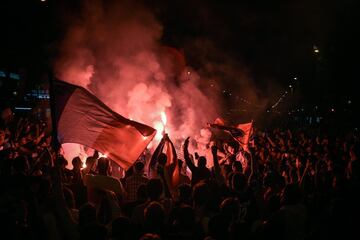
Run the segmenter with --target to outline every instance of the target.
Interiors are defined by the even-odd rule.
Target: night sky
[[[290,84],[294,84],[294,77],[297,78],[297,87],[301,93],[301,100],[305,105],[318,104],[343,104],[350,100],[353,104],[357,104],[358,89],[354,87],[359,75],[358,71],[359,33],[357,0],[333,1],[279,1],[231,1],[201,0],[193,1],[171,0],[143,0],[143,4],[152,11],[163,27],[162,43],[184,50],[187,64],[200,69],[202,62],[198,59],[199,53],[190,46],[194,39],[206,39],[211,42],[214,48],[243,65],[253,79],[261,95],[263,89],[268,89],[271,84],[276,83],[285,88]],[[0,17],[1,41],[0,67],[4,69],[26,69],[29,79],[36,81],[36,75],[51,64],[57,54],[57,47],[69,22],[63,17],[67,14],[75,14],[81,6],[81,0],[58,1],[48,0],[44,2],[40,0],[31,0],[23,1],[13,0],[0,2],[1,13]],[[224,85],[230,88],[236,79],[230,79]],[[264,91],[264,97],[272,98],[271,93]],[[316,47],[319,52],[315,52]]]

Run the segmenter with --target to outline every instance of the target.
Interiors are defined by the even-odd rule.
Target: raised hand
[[[217,155],[217,146],[216,145],[212,145],[211,147],[211,151],[213,155]]]
[[[169,137],[167,133],[166,132],[163,136],[163,140],[169,140]]]
[[[166,133],[164,133],[162,138],[161,141],[162,142],[164,143],[165,142],[169,140],[168,134]]]
[[[186,138],[186,140],[184,142],[184,147],[187,148],[189,144],[189,141],[190,137]]]

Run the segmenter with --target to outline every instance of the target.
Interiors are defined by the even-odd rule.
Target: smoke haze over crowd
[[[61,54],[56,64],[57,77],[64,80],[87,88],[113,109],[124,116],[137,121],[156,127],[161,123],[161,112],[166,112],[169,121],[166,130],[170,134],[183,137],[194,134],[197,129],[201,129],[208,122],[213,120],[217,115],[217,92],[210,92],[201,85],[202,77],[185,64],[185,56],[176,49],[161,45],[160,40],[162,32],[162,26],[149,11],[142,6],[128,3],[114,4],[110,6],[106,6],[99,1],[92,1],[84,6],[81,17],[82,21],[76,21],[68,30],[66,37],[62,43]]]

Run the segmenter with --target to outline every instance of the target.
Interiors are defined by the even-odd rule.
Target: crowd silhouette
[[[326,130],[318,131],[313,128],[254,130],[254,143],[247,152],[235,141],[218,141],[208,147],[212,157],[208,158],[189,151],[189,137],[184,141],[181,154],[184,158],[175,161],[162,152],[155,151],[153,156],[136,161],[122,179],[111,177],[111,160],[100,156],[97,152],[86,159],[86,168],[82,168],[81,158],[67,159],[57,153],[52,146],[47,123],[14,115],[2,121],[0,127],[0,214],[1,238],[6,239],[143,239],[295,239],[323,239],[327,238],[358,239],[360,164],[359,138],[356,132],[345,132],[336,136],[330,136]],[[171,179],[176,168],[180,170],[176,184]],[[164,135],[163,142],[170,141],[171,136]],[[68,161],[72,162],[73,169],[67,169]],[[207,167],[210,161],[212,168]]]

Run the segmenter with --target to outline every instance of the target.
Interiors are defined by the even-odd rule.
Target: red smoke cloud
[[[218,116],[217,95],[216,91],[209,92],[204,86],[209,86],[208,80],[186,65],[184,56],[179,50],[161,45],[162,26],[155,18],[152,13],[142,6],[130,2],[107,5],[101,1],[86,1],[86,5],[83,6],[81,14],[71,20],[66,36],[61,45],[61,50],[54,68],[58,78],[87,88],[114,110],[126,117],[158,128],[161,123],[161,112],[166,112],[168,121],[166,130],[172,139],[181,141],[188,136],[196,138],[201,145],[209,141],[210,136],[204,129],[200,135],[200,130],[205,127],[207,122],[211,122]]]

